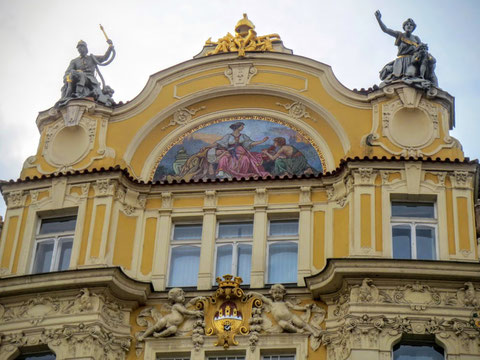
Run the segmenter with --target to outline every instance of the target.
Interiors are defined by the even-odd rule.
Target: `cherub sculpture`
[[[144,332],[137,335],[137,339],[139,342],[143,341],[148,337],[152,335],[155,337],[166,337],[176,335],[180,326],[185,320],[185,316],[194,316],[198,318],[203,316],[203,312],[198,310],[188,310],[187,307],[191,306],[199,299],[198,297],[191,300],[185,305],[185,295],[183,290],[179,288],[173,288],[168,293],[168,299],[171,304],[166,306],[170,311],[167,315],[163,316],[156,309],[152,308],[144,309],[139,315],[137,319],[137,323],[142,326],[148,326]],[[155,322],[153,323],[145,320],[144,317],[152,317]]]
[[[283,300],[286,294],[286,288],[281,284],[274,284],[269,291],[272,299],[268,298],[261,294],[255,293],[250,293],[259,297],[263,301],[266,306],[266,310],[272,314],[275,320],[284,332],[297,333],[307,332],[318,337],[321,331],[319,326],[325,315],[325,311],[314,304],[308,304],[305,306],[295,305],[288,301]],[[301,311],[305,311],[305,316],[301,317],[292,312],[291,310]],[[316,316],[310,322],[311,313],[314,312],[321,316]]]

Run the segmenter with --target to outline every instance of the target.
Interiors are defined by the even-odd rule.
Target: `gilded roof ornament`
[[[247,14],[243,13],[243,18],[238,21],[235,27],[235,36],[229,33],[215,42],[210,38],[206,41],[205,46],[207,48],[214,48],[205,53],[205,56],[216,55],[214,54],[233,52],[238,52],[239,57],[244,57],[247,51],[266,52],[266,51],[271,52],[275,51],[286,52],[283,47],[279,34],[273,34],[258,36],[255,30],[254,31],[255,26],[248,18]]]

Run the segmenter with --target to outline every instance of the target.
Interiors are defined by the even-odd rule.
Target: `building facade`
[[[480,271],[474,207],[478,194],[479,164],[464,157],[459,142],[448,134],[455,124],[454,97],[434,86],[423,89],[399,80],[369,90],[351,91],[338,82],[329,66],[291,53],[276,34],[258,37],[246,16],[237,25],[235,34],[207,44],[197,57],[152,75],[143,91],[129,103],[111,107],[87,97],[69,100],[38,115],[37,124],[41,135],[37,153],[26,160],[19,180],[0,183],[7,206],[0,243],[0,359],[54,358],[59,359],[220,359],[309,360],[400,359],[410,352],[422,359],[480,360]]]

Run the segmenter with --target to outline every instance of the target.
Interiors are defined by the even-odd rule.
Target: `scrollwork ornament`
[[[15,208],[23,206],[24,202],[24,194],[22,190],[17,190],[19,191],[14,191],[10,192],[7,196],[7,203],[9,208]]]
[[[198,111],[203,110],[207,107],[204,106],[200,106],[202,107],[192,109],[184,108],[182,108],[178,110],[174,113],[172,118],[168,124],[161,129],[164,130],[171,126],[175,126],[177,125],[182,126],[188,124],[193,118],[193,117]]]
[[[441,304],[441,295],[434,289],[427,285],[421,284],[418,281],[413,284],[409,284],[402,286],[397,287],[394,293],[393,297],[395,302],[399,304],[404,303],[409,305],[411,309],[417,311],[421,311],[426,310],[428,306]]]
[[[317,122],[317,120],[313,118],[307,110],[306,106],[302,103],[297,101],[289,104],[288,103],[284,104],[277,102],[276,105],[282,106],[287,110],[288,110],[290,116],[295,119],[298,120],[303,118],[312,120],[313,122]]]

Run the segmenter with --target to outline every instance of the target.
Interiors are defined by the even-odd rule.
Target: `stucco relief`
[[[115,182],[109,179],[98,179],[93,186],[93,187],[95,191],[95,196],[101,197],[104,196],[112,196],[114,195],[115,187]]]
[[[193,116],[199,111],[203,110],[207,107],[203,106],[202,106],[198,108],[183,108],[179,109],[174,113],[172,118],[168,124],[161,129],[164,130],[171,126],[182,126],[187,124],[193,120]]]
[[[475,320],[475,312],[465,312],[466,308],[478,309],[480,301],[478,292],[473,283],[467,282],[460,288],[455,291],[451,288],[441,290],[419,282],[408,283],[394,287],[376,286],[371,278],[364,278],[361,284],[355,285],[344,284],[341,291],[329,301],[332,307],[331,317],[322,336],[322,342],[326,345],[329,358],[336,360],[346,360],[350,355],[352,350],[369,349],[379,351],[379,356],[384,351],[390,354],[394,342],[404,334],[431,334],[452,344],[461,343],[461,349],[453,348],[448,348],[449,357],[458,352],[472,354],[477,354],[480,349],[480,328]],[[391,309],[394,305],[398,306],[409,305],[409,310],[395,316]],[[375,314],[366,313],[368,308],[363,304],[375,304]],[[453,311],[445,313],[444,307],[449,308]],[[386,306],[384,316],[380,306]]]
[[[7,354],[14,353],[18,347],[46,344],[62,358],[69,354],[73,354],[77,357],[85,356],[96,359],[123,359],[130,348],[130,338],[128,328],[128,311],[106,296],[94,294],[89,289],[83,288],[76,295],[64,298],[38,295],[20,303],[6,303],[0,306],[0,354]],[[89,323],[85,322],[77,322],[81,314],[84,320],[93,315],[100,315],[102,322]]]
[[[389,304],[408,305],[412,311],[423,311],[436,306],[462,306],[471,307],[476,309],[480,308],[480,290],[475,288],[473,282],[466,282],[464,286],[455,291],[449,290],[439,290],[430,286],[417,281],[416,282],[390,288],[378,288],[370,278],[363,278],[361,285],[345,285],[345,289],[338,295],[333,302],[333,316],[340,317],[348,313],[349,308],[352,303],[362,303]]]
[[[349,357],[353,349],[364,349],[387,350],[390,355],[391,348],[393,341],[403,334],[429,334],[437,336],[442,339],[447,339],[451,338],[460,340],[462,347],[462,352],[474,354],[478,346],[478,338],[480,331],[471,325],[471,321],[456,319],[449,319],[437,317],[428,317],[418,318],[406,316],[390,316],[361,314],[363,315],[349,315],[345,316],[340,327],[336,329],[328,329],[323,336],[323,341],[327,347],[328,358],[335,360],[344,360]]]
[[[71,126],[66,126],[64,122],[59,121],[54,125],[47,128],[45,138],[44,149],[42,154],[47,162],[51,165],[55,167],[69,168],[76,163],[82,160],[94,146],[96,132],[97,130],[97,121],[89,118],[82,118],[77,125]]]
[[[17,190],[19,191],[13,191],[6,194],[7,204],[9,209],[12,209],[24,206],[26,197],[23,191],[21,190]]]
[[[299,299],[290,297],[286,299],[287,293],[282,284],[273,285],[270,292],[271,297],[255,292],[244,293],[240,287],[241,279],[230,275],[224,275],[223,279],[218,277],[219,287],[213,296],[205,297],[196,297],[187,302],[183,290],[179,288],[171,289],[168,294],[170,303],[143,309],[136,318],[137,325],[144,329],[136,333],[136,352],[138,357],[145,349],[145,342],[152,342],[153,338],[180,337],[190,337],[195,350],[199,350],[205,342],[205,336],[217,336],[214,346],[226,348],[239,345],[235,335],[247,335],[250,350],[254,352],[258,343],[263,335],[274,333],[296,333],[303,334],[309,339],[311,350],[316,351],[322,344],[322,325],[326,314],[325,310],[313,303],[301,305]]]
[[[322,334],[321,324],[325,317],[325,311],[315,304],[300,305],[299,302],[293,303],[285,299],[286,291],[285,287],[280,284],[274,284],[270,291],[271,299],[261,294],[253,292],[248,293],[261,299],[264,305],[264,311],[271,314],[276,324],[272,324],[268,317],[264,316],[262,321],[263,329],[268,332],[306,333],[310,338],[310,346],[314,352],[318,349],[322,342],[321,338]],[[305,313],[301,316],[297,315],[294,311],[300,311]]]
[[[236,64],[232,64],[228,65],[228,69],[223,72],[233,86],[244,86],[248,85],[252,77],[257,74],[257,70],[252,63],[240,63]]]
[[[302,119],[309,119],[313,121],[313,122],[317,122],[317,120],[313,118],[307,110],[306,106],[302,103],[298,101],[291,103],[285,103],[285,104],[277,102],[276,105],[278,105],[284,107],[288,112],[291,117],[297,120]]]
[[[37,331],[30,331],[27,335],[25,332],[3,333],[0,338],[1,342],[0,355],[12,353],[17,349],[27,346],[42,345],[46,345],[57,353],[62,359],[74,353],[76,358],[81,358],[113,360],[120,360],[124,359],[130,348],[131,340],[129,336],[120,336],[106,329],[102,326],[97,324],[90,324],[81,323],[73,325],[64,325],[60,327],[46,329],[42,328]]]
[[[203,312],[197,309],[191,309],[200,298],[196,297],[186,302],[184,290],[178,288],[173,288],[168,293],[169,304],[164,304],[161,311],[154,307],[149,307],[142,310],[139,314],[136,319],[137,324],[142,327],[146,327],[146,329],[136,333],[137,344],[136,349],[138,355],[143,351],[145,339],[149,337],[167,337],[177,335],[183,335],[191,331],[195,328],[196,331],[193,337],[194,345],[199,346],[203,340],[199,339],[202,335],[198,328],[203,326]]]
[[[128,190],[122,186],[119,185],[115,192],[115,199],[119,202],[121,206],[121,210],[128,216],[134,215],[135,211],[140,209],[140,210],[145,208],[146,200],[146,195],[139,194],[138,192],[128,189]]]
[[[448,135],[449,127],[449,116],[448,111],[426,98],[422,98],[422,93],[415,89],[405,88],[396,89],[398,97],[395,96],[395,89],[389,89],[388,96],[395,98],[382,105],[378,120],[374,118],[376,124],[380,121],[378,130],[374,128],[366,141],[369,146],[380,146],[386,151],[394,155],[399,155],[407,157],[416,157],[429,156],[433,155],[444,148],[454,148],[458,147],[458,141]],[[440,139],[440,127],[446,135],[441,143],[434,150],[425,151],[424,149],[431,145],[436,139]],[[401,150],[397,150],[386,142],[382,137],[386,137],[394,146],[401,148]]]
[[[108,157],[112,158],[116,155],[113,149],[106,146],[106,135],[108,120],[104,118],[95,119],[84,115],[86,110],[90,114],[96,114],[94,107],[90,109],[82,105],[77,105],[73,104],[62,110],[63,122],[58,111],[50,115],[54,122],[45,129],[45,134],[42,152],[42,156],[48,164],[54,167],[56,172],[64,172],[84,169],[90,166],[95,160],[99,160]],[[51,171],[46,171],[38,162],[39,158],[36,156],[31,156],[25,162],[23,168],[36,168],[40,173],[45,174],[51,173]],[[90,153],[89,162],[80,167],[74,165],[83,161]],[[97,146],[97,150],[94,154],[92,151]]]

